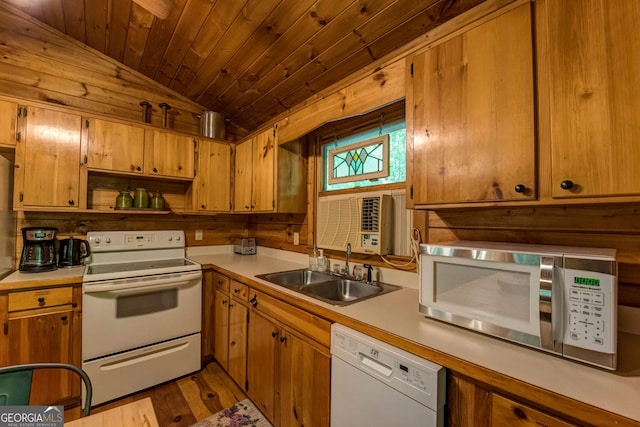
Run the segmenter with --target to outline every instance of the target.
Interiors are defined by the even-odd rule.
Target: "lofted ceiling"
[[[142,0],[8,0],[3,0],[42,22],[95,49],[187,97],[210,110],[220,112],[232,123],[250,132],[278,114],[380,58],[438,25],[480,3],[485,0],[145,0],[165,4],[169,9],[167,19],[160,19],[139,5]]]

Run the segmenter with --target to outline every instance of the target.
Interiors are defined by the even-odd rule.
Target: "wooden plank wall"
[[[619,304],[640,307],[640,206],[636,204],[618,205],[537,207],[509,208],[458,209],[431,211],[428,216],[428,229],[426,237],[429,242],[442,242],[456,240],[477,240],[591,247],[608,247],[617,249],[617,255],[619,263]]]
[[[43,101],[66,106],[82,112],[90,112],[130,120],[142,122],[142,108],[139,103],[146,100],[152,104],[149,116],[152,125],[162,127],[162,111],[158,104],[166,103],[172,106],[168,113],[168,128],[197,135],[200,131],[200,115],[206,108],[128,67],[60,32],[37,21],[13,7],[0,2],[0,94],[25,99]],[[247,132],[229,126],[227,130],[227,140],[241,139]]]
[[[248,236],[249,222],[249,216],[245,215],[187,216],[170,214],[164,215],[140,215],[83,213],[43,212],[17,212],[16,264],[20,262],[20,255],[23,245],[22,236],[20,231],[22,227],[34,226],[39,227],[58,227],[58,239],[70,237],[79,238],[85,238],[88,231],[119,230],[168,230],[175,229],[184,230],[186,237],[186,246],[203,246],[232,244],[234,238]],[[197,229],[203,230],[203,240],[195,241],[195,233]]]

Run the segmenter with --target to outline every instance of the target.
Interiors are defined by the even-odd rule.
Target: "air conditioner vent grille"
[[[374,197],[372,198],[363,198],[362,205],[362,211],[361,226],[362,232],[379,232],[380,204],[380,197]]]

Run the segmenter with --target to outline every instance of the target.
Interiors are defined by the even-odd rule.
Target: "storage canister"
[[[149,208],[150,204],[150,200],[148,192],[145,188],[136,188],[134,195],[133,203],[135,208]]]
[[[201,116],[201,135],[207,137],[221,140],[225,140],[226,134],[225,121],[223,116],[219,113],[211,111],[204,111]]]

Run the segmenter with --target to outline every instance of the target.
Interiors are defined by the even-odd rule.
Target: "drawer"
[[[231,280],[231,296],[242,301],[248,301],[249,287],[242,283],[235,280]]]
[[[62,287],[64,288],[42,289],[17,292],[12,292],[8,294],[8,311],[10,312],[50,307],[68,304],[72,304],[73,298],[73,287]]]
[[[250,302],[254,310],[262,313],[274,319],[312,339],[329,349],[331,336],[330,329],[330,322],[280,300],[274,298],[268,295],[251,289],[250,296]]]
[[[494,427],[503,427],[520,426],[525,427],[529,426],[534,427],[538,426],[557,427],[573,427],[576,425],[521,403],[509,399],[494,393],[492,396],[491,425]]]
[[[220,273],[214,271],[213,275],[214,283],[216,287],[216,289],[225,292],[229,292],[230,286],[230,279],[226,276]]]

